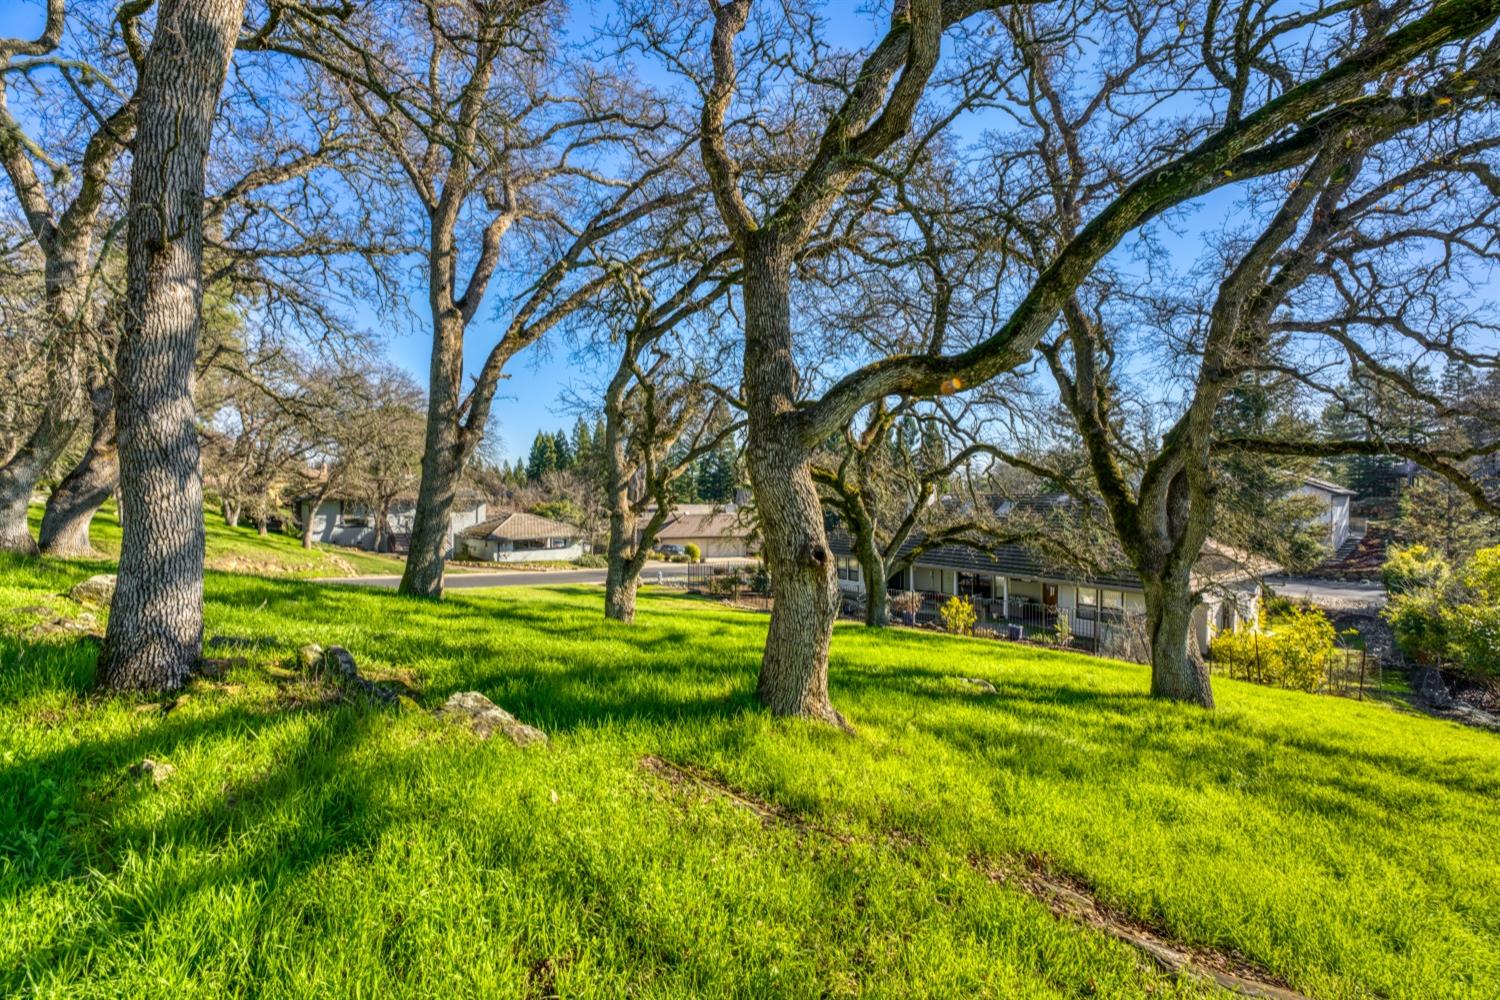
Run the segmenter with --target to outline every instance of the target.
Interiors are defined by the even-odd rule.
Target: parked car
[[[663,555],[685,555],[686,553],[684,546],[677,544],[662,544],[657,547],[656,551]]]

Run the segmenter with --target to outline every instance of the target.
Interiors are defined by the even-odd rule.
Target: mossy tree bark
[[[110,689],[170,689],[182,685],[201,658],[204,534],[199,447],[192,390],[201,318],[204,174],[215,111],[244,11],[244,0],[163,0],[142,70],[139,115],[130,185],[126,320],[118,356],[117,410],[121,492],[126,511],[117,584],[100,659],[101,683]]]

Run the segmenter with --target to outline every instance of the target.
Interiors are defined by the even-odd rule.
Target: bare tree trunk
[[[301,545],[303,549],[310,550],[314,548],[314,523],[318,512],[326,499],[326,491],[320,491],[315,497],[308,502],[307,513],[302,517],[301,534]]]
[[[1143,576],[1152,671],[1151,696],[1195,704],[1205,708],[1214,708],[1214,702],[1208,670],[1201,657],[1188,646],[1194,606],[1191,588],[1188,580],[1152,579]]]
[[[848,727],[829,702],[827,673],[829,648],[838,601],[833,559],[823,529],[822,506],[811,474],[810,453],[796,418],[796,393],[790,322],[789,257],[768,238],[754,235],[747,241],[744,278],[745,324],[744,387],[749,416],[748,461],[772,585],[773,609],[757,687],[758,698],[776,715],[806,717]]]
[[[885,561],[876,543],[871,524],[855,525],[854,540],[856,558],[860,565],[865,591],[865,623],[867,627],[882,628],[889,626],[888,587]]]
[[[227,527],[238,527],[242,511],[242,506],[238,500],[226,498],[222,501],[222,516]]]
[[[627,485],[619,474],[616,462],[611,457],[609,461],[611,478],[609,532],[607,555],[607,573],[605,585],[605,614],[607,618],[627,623],[634,622],[638,571],[631,572],[632,557],[634,553],[634,525],[627,494]]]
[[[89,539],[89,530],[93,516],[114,491],[118,483],[114,397],[110,382],[105,380],[90,389],[90,399],[93,421],[90,443],[81,460],[64,478],[49,498],[40,527],[39,540],[41,551],[52,556],[87,556],[95,554]]]
[[[640,573],[629,573],[625,559],[617,559],[612,552],[606,578],[605,613],[607,618],[625,623],[633,623],[636,611],[636,597]]]
[[[264,517],[259,517],[256,520],[257,535],[264,538],[268,533],[268,519]]]
[[[28,518],[29,504],[38,483],[66,446],[75,428],[75,423],[61,416],[49,405],[36,429],[0,471],[0,550],[35,555],[39,548],[30,533]]]
[[[375,523],[374,548],[375,552],[383,552],[388,551],[388,545],[390,534],[389,517],[390,501],[382,500],[379,504]]]
[[[129,209],[126,320],[118,355],[118,426],[121,492],[129,515],[124,524],[118,580],[100,660],[102,685],[114,689],[172,689],[182,684],[200,660],[202,643],[204,530],[199,446],[192,395],[193,371],[201,323],[204,171],[216,106],[243,16],[244,0],[163,0],[139,82],[140,112],[132,169]]]
[[[430,598],[441,598],[451,516],[463,464],[463,452],[458,410],[462,384],[462,321],[456,314],[440,318],[435,326],[430,376],[430,393],[421,476],[407,560],[399,588],[399,593]]]
[[[645,560],[637,559],[636,514],[630,501],[630,474],[627,464],[622,400],[628,380],[627,368],[622,364],[608,385],[604,396],[605,440],[599,445],[603,450],[607,482],[609,529],[605,591],[605,618],[627,623],[634,622],[639,571]],[[626,344],[627,357],[631,348]]]

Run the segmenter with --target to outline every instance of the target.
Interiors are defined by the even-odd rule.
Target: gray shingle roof
[[[489,538],[509,541],[554,537],[581,538],[584,532],[575,526],[536,515],[522,512],[504,512],[459,532],[463,538]]]

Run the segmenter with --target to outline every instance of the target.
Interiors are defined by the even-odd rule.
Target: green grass
[[[303,549],[300,538],[276,533],[260,537],[254,527],[247,525],[231,527],[213,512],[205,512],[205,562],[208,567],[234,573],[311,579],[357,575],[401,575],[405,562],[401,557],[339,546],[321,545],[311,550]],[[103,555],[111,559],[118,554],[121,530],[115,506],[110,501],[96,515],[90,527],[90,543]],[[29,512],[33,535],[37,533],[42,513],[42,506],[34,503]]]
[[[85,640],[23,638],[38,605],[69,612],[61,593],[95,565],[7,560],[0,570],[0,950],[0,995],[195,996],[1007,997],[1199,995],[1097,932],[1057,920],[1030,896],[985,878],[979,868],[1032,854],[1087,882],[1109,903],[1191,942],[1240,952],[1317,998],[1500,996],[1500,743],[1494,736],[1364,703],[1218,681],[1219,710],[1211,714],[1148,700],[1143,667],[900,629],[884,636],[840,624],[833,645],[832,692],[858,734],[769,719],[751,699],[766,618],[667,594],[645,594],[636,627],[604,622],[596,588],[470,591],[433,605],[360,589],[214,573],[207,578],[209,632],[274,639],[221,682],[197,681],[167,714],[140,699],[91,696],[93,645]],[[421,702],[390,710],[333,702],[285,672],[299,643],[345,644],[369,674],[411,684]],[[851,840],[762,823],[721,799],[670,786],[637,765],[647,752],[701,768]],[[552,734],[547,748],[481,742],[422,710],[472,688]],[[158,789],[127,770],[148,755],[178,768]],[[958,676],[988,678],[1000,693],[984,695]]]

